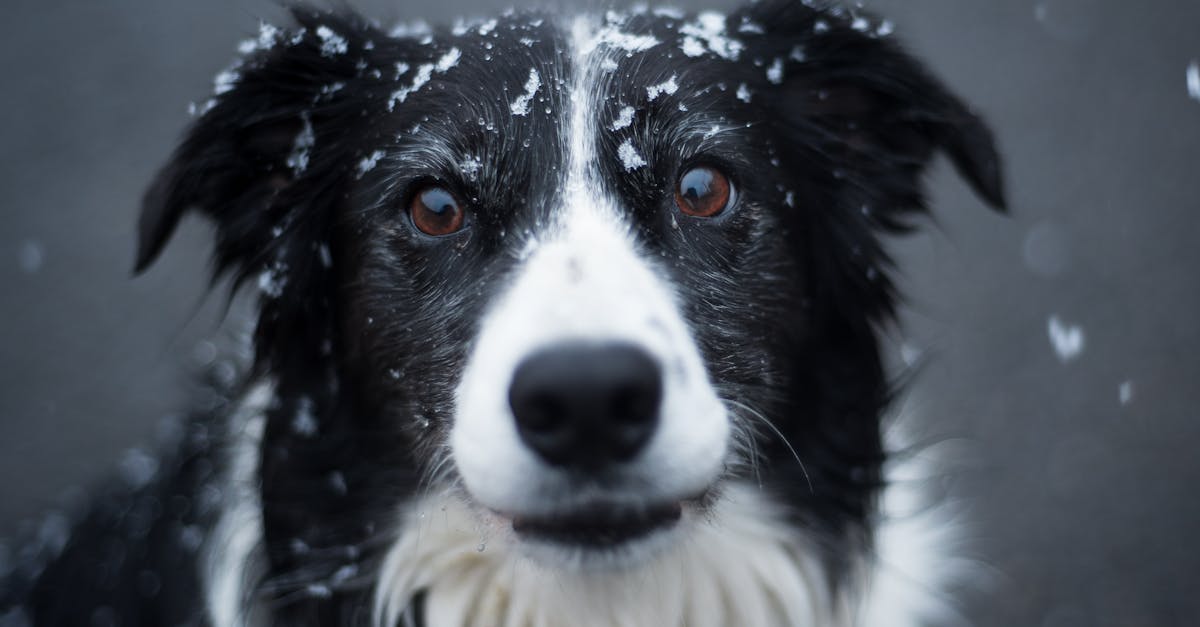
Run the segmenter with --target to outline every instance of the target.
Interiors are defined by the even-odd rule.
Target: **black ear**
[[[187,211],[194,210],[216,222],[215,269],[245,275],[268,263],[281,241],[279,236],[305,214],[319,209],[312,195],[293,193],[301,180],[319,190],[330,190],[344,172],[334,164],[335,156],[321,153],[318,134],[322,128],[337,126],[342,133],[352,129],[358,116],[348,114],[339,92],[347,83],[362,78],[363,56],[375,32],[363,19],[347,13],[334,14],[300,7],[291,10],[298,27],[288,32],[264,25],[258,39],[243,44],[248,53],[238,64],[217,77],[217,94],[203,106],[199,117],[146,193],[139,222],[135,272],[140,272],[154,261]]]
[[[785,68],[782,117],[791,123],[819,133],[826,142],[820,149],[840,159],[838,164],[878,186],[881,178],[894,179],[897,203],[912,205],[898,210],[917,209],[921,203],[919,177],[937,151],[946,154],[960,174],[986,202],[999,211],[1006,208],[1001,162],[992,132],[982,120],[893,39],[890,24],[858,12],[840,8],[813,9],[798,2],[773,2],[749,7],[750,18],[766,26]],[[910,177],[906,183],[896,177]]]

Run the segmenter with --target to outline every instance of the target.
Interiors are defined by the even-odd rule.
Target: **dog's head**
[[[889,394],[875,332],[892,314],[894,298],[880,234],[904,230],[923,207],[921,175],[939,150],[992,206],[1003,206],[998,159],[986,126],[887,36],[888,26],[849,12],[790,3],[759,3],[728,16],[646,12],[571,22],[520,14],[449,30],[383,29],[354,16],[296,9],[297,30],[266,29],[242,64],[230,72],[146,197],[137,267],[152,263],[184,212],[196,209],[216,222],[215,268],[262,289],[256,340],[258,375],[272,377],[278,399],[270,413],[261,462],[267,556],[282,571],[306,560],[288,546],[365,546],[394,527],[395,511],[430,490],[455,492],[482,521],[510,526],[510,541],[545,565],[567,561],[602,568],[637,562],[686,533],[688,520],[718,509],[728,484],[745,479],[782,506],[787,518],[831,547],[866,528],[883,459],[878,415]]]

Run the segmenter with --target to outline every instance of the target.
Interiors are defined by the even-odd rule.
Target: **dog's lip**
[[[513,530],[517,535],[528,539],[567,545],[598,548],[615,546],[638,539],[674,526],[682,517],[684,503],[680,500],[654,504],[626,504],[603,502],[594,502],[559,513],[524,516],[510,516]]]

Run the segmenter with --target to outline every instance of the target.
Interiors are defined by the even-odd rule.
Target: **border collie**
[[[773,1],[749,5],[728,15],[645,9],[570,19],[522,11],[446,28],[380,26],[349,11],[294,7],[290,28],[264,26],[217,88],[145,198],[136,269],[151,265],[185,212],[197,211],[215,223],[214,273],[259,290],[252,358],[227,402],[188,421],[175,451],[134,484],[99,495],[51,561],[9,575],[6,620],[37,625],[331,625],[459,627],[610,626],[910,626],[945,616],[940,590],[955,577],[949,523],[925,515],[887,479],[892,456],[882,418],[893,391],[879,348],[896,303],[882,236],[907,229],[924,210],[921,174],[939,151],[991,206],[1004,207],[999,161],[987,126],[892,39],[890,23],[839,5]]]

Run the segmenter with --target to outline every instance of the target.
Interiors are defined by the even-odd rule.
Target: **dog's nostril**
[[[546,348],[523,361],[516,370],[509,391],[509,399],[520,438],[543,459],[553,465],[593,469],[630,459],[643,449],[657,426],[662,394],[661,370],[655,360],[641,348],[627,344],[597,344],[573,343]]]
[[[532,397],[525,405],[523,410],[525,415],[524,422],[526,427],[533,430],[544,431],[556,428],[561,421],[561,417],[566,410],[558,400],[548,394],[542,394]]]
[[[614,421],[619,424],[630,425],[635,425],[643,423],[646,416],[656,413],[659,400],[657,392],[644,386],[640,387],[627,385],[614,393],[611,398],[609,412]]]

